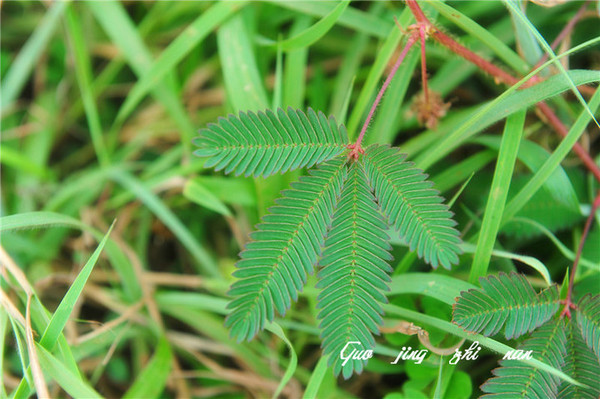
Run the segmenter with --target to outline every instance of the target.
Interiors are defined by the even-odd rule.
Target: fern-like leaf
[[[332,116],[328,120],[322,112],[317,113],[309,108],[306,114],[299,110],[295,110],[290,107],[286,112],[279,108],[276,113],[270,110],[263,112],[240,112],[238,116],[230,115],[226,118],[219,118],[218,124],[208,124],[207,128],[200,130],[200,136],[193,141],[199,148],[194,154],[201,157],[207,157],[204,167],[213,167],[216,171],[224,169],[225,173],[235,171],[236,175],[268,176],[277,173],[304,167],[309,167],[333,158],[344,150],[347,143],[347,135],[345,127],[337,124]]]
[[[229,291],[232,299],[227,308],[231,309],[225,323],[236,340],[252,339],[277,313],[283,315],[295,300],[316,265],[320,264],[317,287],[322,289],[318,297],[319,315],[323,348],[336,374],[342,373],[346,379],[355,371],[361,372],[367,359],[349,359],[345,365],[339,354],[347,344],[358,341],[362,350],[372,350],[375,344],[373,334],[378,334],[382,320],[381,315],[391,268],[387,262],[391,259],[389,239],[385,231],[391,223],[414,251],[434,268],[441,264],[447,268],[458,261],[460,239],[451,213],[423,172],[404,160],[404,155],[389,147],[370,146],[364,154],[360,148],[352,154],[358,157],[347,157],[348,147],[345,127],[310,109],[307,113],[290,108],[286,110],[241,113],[224,118],[202,130],[195,142],[200,148],[194,154],[206,158],[205,167],[259,177],[303,167],[320,166],[287,190],[250,236],[251,240],[241,254],[234,276],[238,278]]]
[[[323,267],[318,273],[319,281],[316,286],[323,289],[318,297],[318,307],[322,309],[319,314],[323,350],[325,354],[330,354],[329,363],[333,365],[335,375],[342,371],[344,378],[349,378],[354,370],[360,373],[366,360],[350,359],[344,367],[340,354],[346,344],[356,340],[362,344],[350,347],[344,355],[348,356],[353,348],[360,350],[373,349],[375,345],[372,333],[378,334],[382,311],[380,303],[388,302],[381,290],[388,290],[387,284],[390,280],[388,273],[392,271],[387,261],[391,260],[389,238],[386,233],[387,226],[377,209],[375,200],[369,188],[362,163],[354,162],[349,167],[349,171],[325,246],[323,257],[320,263]]]
[[[226,319],[226,326],[231,327],[231,335],[237,337],[238,341],[253,338],[264,326],[266,320],[272,321],[276,310],[282,316],[297,297],[297,292],[301,291],[321,252],[327,227],[331,221],[332,214],[346,176],[345,159],[340,157],[322,165],[318,169],[310,171],[310,176],[300,177],[300,182],[292,183],[292,189],[284,191],[284,195],[263,219],[257,230],[250,236],[252,240],[241,254],[234,276],[240,278],[232,286],[229,295],[236,298],[229,303],[228,307],[233,309]]]
[[[564,366],[562,371],[585,386],[579,386],[563,381],[559,389],[558,399],[596,399],[600,397],[600,367],[599,361],[592,350],[585,343],[576,322],[569,320],[566,327],[567,343],[567,347]]]
[[[506,322],[505,337],[509,339],[516,338],[535,329],[546,322],[555,314],[559,307],[559,295],[556,285],[546,288],[537,294],[524,276],[513,272],[509,275],[501,272],[498,277],[492,276],[485,278],[480,278],[481,289],[471,289],[467,292],[463,291],[453,306],[453,322],[468,331],[490,336],[497,334]]]
[[[542,398],[546,399],[556,398],[561,379],[556,376],[524,363],[518,360],[500,360],[500,367],[493,370],[494,377],[486,381],[481,387],[482,391],[490,394],[481,397],[506,398]],[[562,320],[555,323],[548,323],[535,331],[530,338],[523,342],[518,348],[524,351],[532,350],[534,358],[558,369],[562,367],[566,353],[566,339],[564,322]]]
[[[600,295],[594,296],[587,294],[578,303],[576,314],[577,322],[581,331],[583,338],[588,346],[593,350],[599,360],[600,358]]]
[[[405,162],[406,155],[401,153],[398,149],[387,146],[373,145],[366,149],[365,156],[365,168],[370,182],[373,187],[381,209],[391,225],[400,232],[400,236],[409,246],[411,251],[416,249],[418,255],[435,268],[440,264],[449,269],[453,263],[457,263],[460,250],[458,245],[461,241],[457,230],[452,227],[456,224],[452,219],[452,214],[439,195],[438,191],[431,188],[433,183],[425,180],[428,176],[410,162]]]

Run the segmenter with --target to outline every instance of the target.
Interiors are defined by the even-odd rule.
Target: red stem
[[[548,105],[544,101],[537,104],[538,109],[542,112],[554,128],[562,137],[566,137],[568,133],[568,130]],[[600,182],[600,170],[593,159],[579,143],[575,143],[572,149],[578,156],[588,169],[594,176]]]
[[[431,23],[423,13],[416,0],[406,0],[407,5],[420,25],[424,25],[432,37],[458,55],[466,59],[494,77],[497,82],[501,82],[509,85],[514,85],[520,80],[492,64],[458,43],[451,38],[440,31]],[[561,122],[552,109],[543,102],[536,104],[540,110],[547,118],[549,122],[560,135],[566,136],[568,132],[567,128]],[[583,149],[578,142],[573,147],[574,151],[585,165],[598,181],[600,181],[600,169],[587,152]],[[522,84],[520,88],[530,87],[540,82],[534,78]]]
[[[406,55],[418,38],[418,32],[413,32],[409,37],[404,48],[398,57],[392,69],[388,75],[375,100],[366,119],[356,142],[348,147],[354,150],[349,155],[354,157],[356,159],[359,153],[363,153],[361,145],[363,138],[376,109],[393,78]]]
[[[572,300],[572,295],[573,287],[576,271],[582,252],[584,245],[597,209],[600,207],[600,189],[593,203],[592,208],[586,222],[584,229],[578,248],[574,262],[570,273],[569,282],[566,301],[564,301],[565,307],[561,313],[560,318],[567,314],[567,317],[571,318],[570,308],[576,308]]]

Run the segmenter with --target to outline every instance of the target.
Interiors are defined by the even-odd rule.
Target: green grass
[[[315,305],[318,291],[312,278],[292,308],[250,343],[232,340],[223,324],[234,265],[250,233],[276,199],[303,171],[255,179],[223,175],[204,168],[204,161],[192,155],[192,139],[199,129],[227,114],[270,107],[317,107],[346,124],[350,138],[355,138],[373,101],[406,38],[393,19],[406,29],[416,20],[401,2],[76,2],[47,5],[40,2],[6,2],[2,4],[1,59],[0,328],[0,397],[28,398],[47,389],[51,397],[303,397],[307,398],[366,397],[460,397],[460,391],[475,395],[504,353],[518,345],[501,337],[471,336],[450,322],[452,305],[461,291],[476,287],[480,276],[501,271],[522,271],[537,289],[563,279],[574,263],[586,216],[600,186],[571,149],[579,141],[598,163],[598,110],[600,106],[597,21],[590,17],[578,22],[567,46],[551,50],[549,45],[582,5],[578,1],[547,8],[530,3],[523,9],[509,1],[421,3],[428,17],[448,35],[519,79],[517,85],[505,86],[440,45],[427,40],[428,85],[452,105],[435,130],[419,126],[412,108],[415,96],[421,89],[418,45],[408,54],[372,120],[365,142],[397,145],[425,172],[450,202],[464,242],[460,263],[451,270],[433,270],[407,250],[405,242],[392,236],[394,270],[385,312],[386,327],[407,320],[428,331],[433,345],[449,348],[463,338],[481,342],[485,359],[450,365],[434,354],[421,365],[390,364],[402,346],[419,347],[418,337],[386,333],[377,338],[376,352],[361,376],[336,380],[321,353]],[[596,293],[600,278],[600,254],[594,241],[600,236],[597,213],[575,277],[575,296]],[[563,139],[534,110],[544,100],[568,128]],[[558,224],[529,212],[541,199],[562,212]],[[535,359],[529,364],[572,382],[569,376]],[[545,80],[533,87],[522,88],[527,79],[539,72]],[[542,54],[549,59],[532,72]]]

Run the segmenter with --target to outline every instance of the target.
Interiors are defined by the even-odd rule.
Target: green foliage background
[[[300,170],[264,178],[234,177],[204,169],[203,160],[192,156],[192,138],[208,123],[233,112],[281,107],[320,110],[345,124],[351,141],[356,135],[404,37],[392,17],[406,28],[415,21],[401,2],[145,2],[77,2],[67,3],[3,2],[1,6],[1,239],[0,278],[1,396],[26,397],[46,384],[52,397],[243,397],[281,395],[289,397],[475,397],[502,355],[523,340],[488,339],[479,360],[440,367],[440,355],[430,355],[420,366],[409,362],[390,365],[402,346],[420,347],[416,336],[383,333],[364,372],[348,380],[336,379],[321,355],[314,275],[286,316],[249,343],[235,343],[224,326],[226,295],[238,255],[254,226],[291,182],[307,172]],[[453,105],[435,129],[420,128],[410,107],[420,88],[419,51],[409,52],[367,132],[367,143],[395,144],[426,172],[451,205],[465,244],[459,265],[434,271],[397,239],[392,240],[393,269],[384,320],[387,327],[405,319],[427,330],[433,346],[450,347],[467,334],[451,322],[453,300],[487,273],[522,271],[537,291],[563,279],[572,263],[598,184],[569,149],[578,138],[598,163],[598,127],[589,121],[599,106],[597,15],[591,10],[577,25],[562,53],[572,48],[564,72],[550,64],[539,73],[548,80],[523,91],[496,84],[492,78],[438,44],[427,42],[429,85]],[[582,4],[578,1],[547,8],[530,3],[523,4],[534,31],[502,2],[422,3],[425,13],[447,34],[516,76],[525,76],[545,51],[535,33],[551,42]],[[594,222],[575,279],[575,299],[598,292],[600,282],[600,230]],[[536,114],[534,104],[545,99],[570,130],[564,141]],[[571,84],[589,84],[583,95],[587,108],[570,92]],[[41,369],[28,368],[34,352]]]

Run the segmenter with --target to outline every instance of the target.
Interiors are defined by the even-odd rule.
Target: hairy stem
[[[586,222],[584,229],[578,248],[571,271],[569,279],[569,283],[566,300],[564,302],[564,307],[560,316],[562,317],[566,316],[571,318],[570,308],[571,309],[576,307],[572,301],[572,296],[573,286],[577,268],[582,252],[589,231],[596,212],[600,206],[600,189],[592,205],[592,208]]]
[[[405,46],[398,57],[392,69],[388,75],[375,100],[371,108],[359,135],[356,142],[353,144],[347,147],[353,150],[348,155],[357,159],[359,155],[364,152],[361,145],[363,139],[367,129],[376,109],[380,102],[385,92],[389,86],[399,67],[410,49],[419,38],[419,34],[417,31],[413,31],[408,38]]]
[[[474,53],[437,29],[427,18],[423,13],[416,0],[405,0],[408,6],[413,14],[419,25],[424,25],[431,37],[452,51],[475,65],[485,72],[493,76],[498,83],[503,83],[509,85],[514,85],[520,80],[513,76]],[[544,101],[537,104],[538,109],[544,114],[553,128],[563,137],[567,135],[567,130],[551,108]],[[596,164],[591,157],[579,143],[575,143],[573,150],[596,179],[600,182],[600,168]],[[520,88],[527,88],[539,83],[540,78],[534,77],[523,84]],[[568,26],[563,30],[567,32],[573,28]]]

